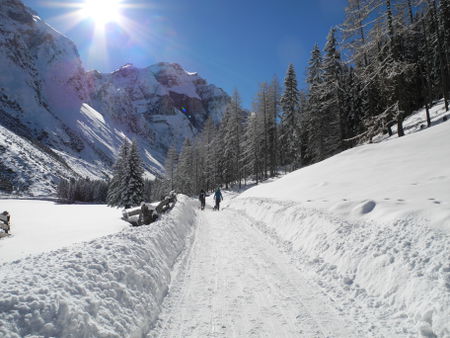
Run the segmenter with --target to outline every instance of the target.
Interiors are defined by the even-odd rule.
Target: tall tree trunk
[[[445,106],[446,111],[449,111],[449,96],[448,87],[449,89],[448,82],[448,71],[446,62],[445,53],[442,42],[443,42],[441,31],[437,17],[437,8],[435,0],[428,0],[428,5],[429,5],[432,23],[437,36],[436,46],[438,52],[441,81],[442,94],[443,94]]]
[[[431,119],[430,114],[429,107],[428,103],[425,104],[426,112],[426,117],[427,123],[427,127],[430,127],[431,125]]]

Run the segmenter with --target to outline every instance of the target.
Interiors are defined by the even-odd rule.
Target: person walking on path
[[[223,199],[223,197],[219,187],[218,187],[215,192],[214,194],[215,204],[214,210],[220,210],[220,203]]]
[[[200,192],[199,199],[201,203],[201,210],[204,210],[206,201],[206,194],[204,190],[202,189]]]

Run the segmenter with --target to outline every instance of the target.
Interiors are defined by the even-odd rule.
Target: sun
[[[96,24],[100,25],[104,25],[111,22],[117,22],[120,20],[120,16],[121,0],[85,0],[82,5],[82,9],[83,15],[92,19]]]

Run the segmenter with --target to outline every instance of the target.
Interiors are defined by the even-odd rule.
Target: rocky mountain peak
[[[180,146],[185,138],[191,138],[200,131],[209,116],[219,122],[230,99],[225,92],[194,73],[186,71],[177,63],[163,62],[141,69],[129,63],[108,74],[95,71],[85,71],[74,43],[48,25],[18,0],[0,0],[0,126],[44,148],[53,154],[49,157],[68,168],[67,175],[77,175],[98,178],[108,174],[118,150],[124,139],[137,141],[148,174],[157,175],[164,172],[162,165],[167,149],[173,144]],[[22,169],[11,163],[7,169],[15,172],[28,167],[24,157]],[[18,150],[17,156],[23,156],[24,151]]]

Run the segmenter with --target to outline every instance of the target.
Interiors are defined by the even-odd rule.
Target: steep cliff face
[[[103,74],[93,71],[87,74],[90,96],[90,105],[102,114],[107,115],[115,121],[125,125],[133,132],[140,135],[147,135],[152,139],[156,146],[165,150],[174,142],[179,146],[186,137],[191,137],[201,130],[209,115],[217,122],[221,119],[226,105],[229,101],[229,96],[221,89],[209,84],[195,73],[189,73],[176,63],[160,63],[146,68],[140,69],[128,64],[109,74]]]
[[[15,187],[24,186],[18,182],[27,170],[30,148],[38,153],[45,148],[50,172],[52,166],[61,167],[60,173],[66,169],[65,177],[80,175],[98,178],[109,175],[111,166],[124,139],[137,140],[148,176],[163,173],[162,163],[168,147],[174,143],[179,146],[185,138],[191,138],[202,129],[204,123],[210,115],[216,121],[220,120],[229,98],[224,91],[210,84],[196,74],[187,72],[179,64],[161,63],[142,69],[127,65],[110,74],[102,74],[96,71],[85,72],[75,45],[67,38],[50,27],[30,9],[25,7],[19,0],[0,0],[0,126],[0,134],[6,137],[6,130],[29,142],[26,149],[0,144],[4,149],[8,149],[7,156],[20,157],[21,161],[3,161],[0,170],[0,188],[5,182]],[[37,194],[32,175],[26,178],[28,189],[19,189]],[[51,192],[57,181],[57,176],[47,180]],[[5,178],[11,171],[15,173],[13,180]],[[0,156],[6,158],[5,150]]]

